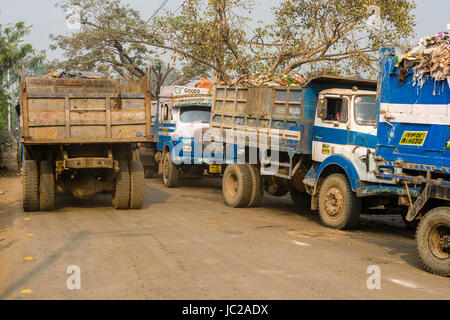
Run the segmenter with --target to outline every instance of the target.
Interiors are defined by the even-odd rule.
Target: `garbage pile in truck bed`
[[[257,73],[253,74],[247,74],[243,75],[236,79],[232,81],[231,85],[236,86],[295,86],[302,86],[306,83],[307,79],[301,75],[297,74],[281,75],[273,75],[269,73]]]
[[[52,73],[45,75],[44,74],[44,78],[65,78],[92,79],[106,79],[106,77],[104,74],[96,72],[82,71],[53,71]]]
[[[400,70],[398,77],[401,81],[405,81],[409,70],[413,67],[413,81],[420,86],[422,86],[425,80],[430,77],[438,81],[447,81],[450,87],[450,26],[448,26],[446,32],[441,32],[434,35],[422,38],[417,44],[416,46],[408,50],[406,54],[399,55],[397,58],[398,60],[396,65]]]

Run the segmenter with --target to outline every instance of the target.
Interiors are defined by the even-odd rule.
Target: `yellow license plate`
[[[207,172],[212,173],[222,173],[222,166],[220,165],[210,165],[209,167],[209,171]]]
[[[405,131],[403,134],[399,144],[401,145],[422,146],[423,146],[424,143],[428,133],[428,131]]]

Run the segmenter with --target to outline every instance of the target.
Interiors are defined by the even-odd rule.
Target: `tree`
[[[98,71],[110,76],[117,75],[128,81],[138,79],[146,75],[147,69],[151,65],[153,84],[153,93],[158,97],[161,86],[183,79],[191,80],[198,74],[181,74],[172,64],[164,63],[155,51],[144,42],[138,41],[124,41],[124,39],[134,39],[133,30],[135,25],[147,24],[141,17],[139,12],[126,5],[122,5],[120,0],[66,0],[57,5],[61,8],[70,16],[74,7],[79,9],[81,29],[68,35],[50,35],[53,42],[51,49],[62,49],[64,58],[60,61],[54,61],[54,65],[58,68],[68,70],[83,70]],[[191,60],[187,62],[196,65]]]
[[[232,75],[247,73],[251,71],[251,63],[254,58],[250,53],[246,37],[247,24],[250,19],[241,13],[246,12],[252,13],[254,1],[244,0],[185,0],[180,14],[169,12],[155,21],[155,25],[158,32],[151,35],[141,29],[136,34],[141,35],[139,40],[154,46],[170,50],[183,59],[192,59],[212,69],[216,76],[216,81],[228,81]]]
[[[155,61],[157,66],[153,71],[156,83],[170,79],[167,70],[186,78],[186,70],[213,71],[216,82],[222,81],[229,82],[233,77],[252,72],[287,73],[301,69],[302,73],[312,76],[325,72],[329,73],[355,76],[373,74],[376,69],[376,54],[381,47],[389,42],[395,44],[413,34],[414,18],[412,11],[415,6],[413,0],[284,0],[273,10],[275,17],[273,24],[262,25],[255,30],[250,30],[248,23],[255,4],[254,0],[184,0],[178,9],[155,18],[144,20],[137,11],[121,4],[119,0],[65,0],[61,6],[67,11],[70,5],[79,7],[82,14],[82,30],[74,35],[54,37],[55,46],[64,49],[67,64],[95,67],[102,69],[112,68],[125,78],[142,77],[142,66],[148,64],[151,55],[159,55]],[[173,69],[173,63],[183,63],[188,67],[182,73]],[[167,59],[169,54],[171,62],[161,69],[158,61]]]
[[[260,30],[270,44],[265,52],[265,57],[268,62],[269,72],[273,73],[280,70],[284,73],[288,73],[305,65],[328,69],[337,67],[344,73],[357,74],[366,72],[373,73],[376,69],[376,54],[381,47],[389,43],[394,45],[407,38],[413,34],[414,18],[412,11],[415,7],[414,1],[409,0],[284,0],[278,7],[274,8],[275,20],[273,24]]]
[[[27,74],[31,75],[43,68],[44,52],[36,52],[33,48],[31,44],[23,44],[23,38],[29,31],[24,22],[18,22],[14,24],[8,24],[4,26],[0,25],[0,85],[0,134],[2,143],[8,142],[10,136],[1,128],[6,128],[6,124],[8,120],[8,104],[14,108],[15,102],[19,94],[17,84],[20,72],[21,65],[23,65]],[[11,122],[13,131],[18,124],[18,120],[15,111],[11,111]],[[9,75],[9,83],[8,80],[8,73]]]
[[[19,22],[15,24],[9,24],[5,26],[0,26],[1,33],[0,40],[0,83],[4,86],[4,78],[8,70],[10,70],[14,67],[16,67],[19,62],[28,55],[33,53],[34,51],[31,44],[21,44],[23,38],[28,32],[24,22]]]

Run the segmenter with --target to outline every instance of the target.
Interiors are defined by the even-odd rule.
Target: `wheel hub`
[[[448,259],[450,252],[450,232],[448,227],[443,225],[436,225],[430,232],[428,240],[429,248],[434,256],[440,259]]]
[[[325,203],[325,207],[327,212],[329,215],[334,217],[338,215],[339,215],[342,210],[344,202],[343,196],[341,192],[338,188],[333,187],[328,190],[328,191],[326,195]]]
[[[440,243],[440,245],[443,249],[448,251],[450,248],[450,235],[446,235],[442,237],[439,243]]]
[[[233,175],[230,175],[227,180],[226,185],[227,183],[227,191],[230,196],[233,197],[237,194],[239,186],[238,187],[238,182],[237,178]]]

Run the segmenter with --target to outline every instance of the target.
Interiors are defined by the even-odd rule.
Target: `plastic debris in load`
[[[44,76],[44,78],[70,78],[89,79],[105,79],[107,78],[104,74],[96,72],[82,71],[53,71],[53,72]]]
[[[399,70],[398,78],[403,82],[405,82],[411,68],[413,69],[413,82],[421,87],[428,78],[431,78],[437,81],[446,81],[450,86],[450,25],[447,25],[447,32],[440,32],[432,36],[424,37],[417,43],[415,47],[411,48],[404,54],[398,56],[396,66]]]
[[[214,83],[211,81],[205,78],[203,78],[199,81],[201,82],[196,83],[195,86],[197,88],[207,88],[211,87]]]
[[[301,75],[297,74],[281,75],[273,75],[269,73],[257,73],[253,74],[247,74],[243,75],[236,79],[232,81],[231,85],[236,86],[270,86],[268,87],[277,86],[293,86],[295,87],[302,86],[306,83],[307,79]]]

